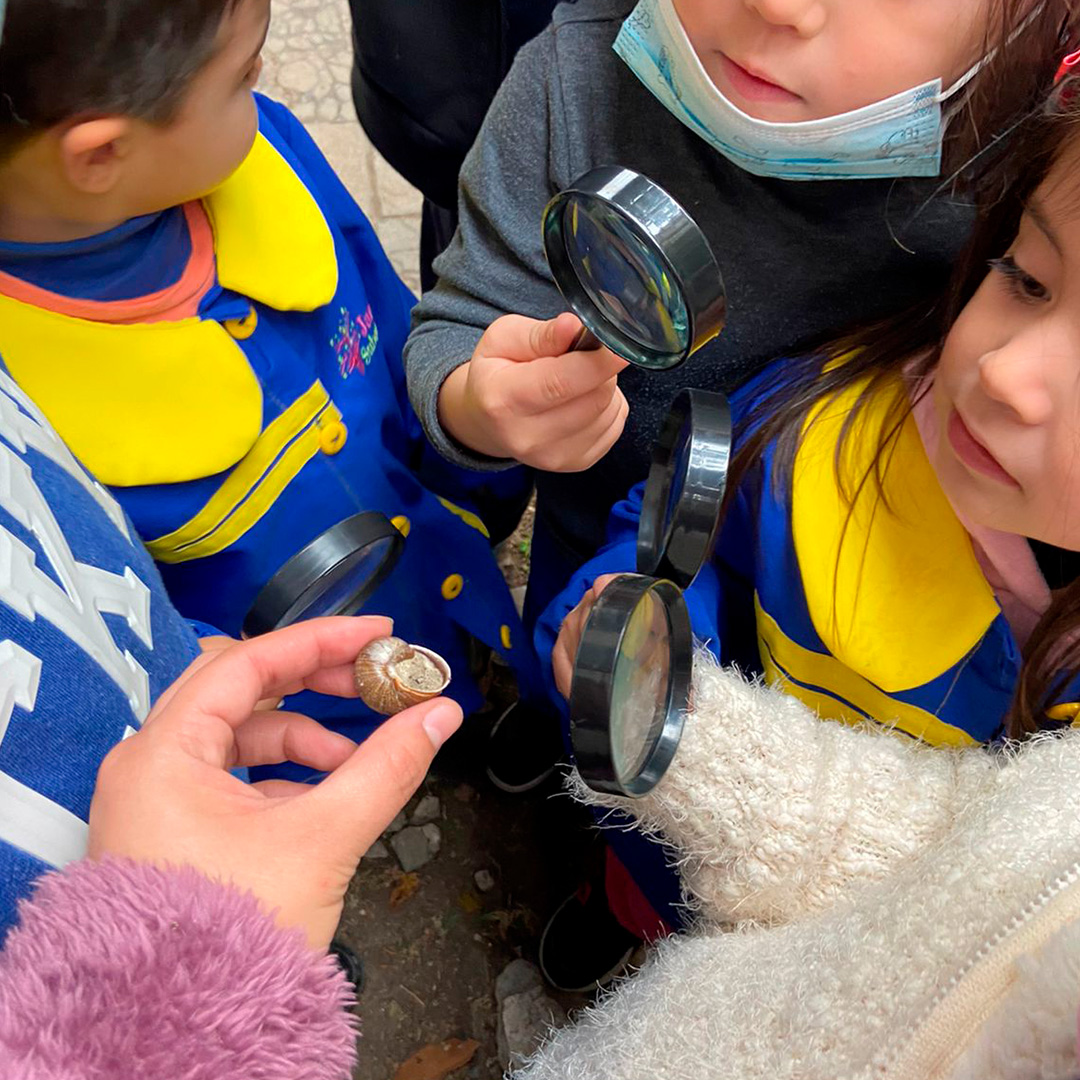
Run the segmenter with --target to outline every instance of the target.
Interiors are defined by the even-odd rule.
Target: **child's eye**
[[[1035,278],[1020,267],[1013,256],[1007,255],[1000,258],[990,260],[990,268],[1002,276],[1010,292],[1018,299],[1025,302],[1041,302],[1049,299],[1049,290]]]

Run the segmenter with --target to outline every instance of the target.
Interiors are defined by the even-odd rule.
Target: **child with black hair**
[[[526,682],[535,664],[478,511],[484,477],[449,465],[430,452],[407,400],[400,356],[414,299],[393,271],[369,224],[304,130],[285,108],[253,93],[270,16],[270,0],[11,0],[0,58],[0,349],[8,366],[91,473],[112,488],[160,565],[172,599],[187,617],[235,637],[256,595],[287,559],[327,529],[362,511],[380,511],[406,538],[401,561],[363,609],[395,617],[398,635],[441,652],[454,670],[450,693],[469,711],[483,700],[470,671],[470,635],[505,655]],[[298,705],[357,740],[380,721],[360,704],[319,698]],[[501,492],[518,497],[527,480],[519,474]]]

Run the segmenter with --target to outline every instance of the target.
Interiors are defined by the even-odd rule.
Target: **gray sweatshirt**
[[[434,264],[441,281],[420,301],[404,354],[410,397],[432,443],[449,459],[479,469],[497,469],[511,463],[469,455],[440,428],[436,408],[438,389],[451,371],[469,359],[485,327],[506,312],[547,319],[566,309],[545,265],[540,232],[541,212],[551,196],[592,167],[614,164],[635,169],[662,185],[694,216],[712,244],[728,289],[729,321],[723,334],[673,371],[657,374],[629,368],[618,378],[631,410],[622,437],[604,459],[582,474],[538,474],[538,513],[566,557],[579,564],[601,545],[609,508],[647,474],[650,449],[665,411],[680,387],[730,391],[766,363],[855,324],[900,308],[943,279],[971,228],[970,208],[944,195],[932,200],[938,181],[783,181],[758,178],[737,168],[681,124],[643,86],[610,47],[635,0],[580,0],[557,7],[552,25],[520,52],[462,169],[459,193],[460,226],[449,248]]]

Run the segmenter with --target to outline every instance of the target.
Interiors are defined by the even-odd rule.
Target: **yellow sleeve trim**
[[[490,534],[484,522],[475,514],[441,497],[437,498],[443,507],[459,518],[472,528],[481,533],[485,538],[490,540]]]
[[[339,423],[341,415],[321,384],[317,382],[267,427],[250,452],[228,476],[199,513],[173,532],[148,542],[146,546],[156,560],[166,563],[178,563],[210,556],[226,549],[256,524],[310,459],[321,451],[321,437],[318,422],[324,419]]]
[[[943,721],[931,713],[892,697],[843,664],[836,657],[808,650],[785,635],[775,620],[762,607],[759,598],[755,594],[755,608],[760,654],[767,679],[814,709],[824,718],[857,725],[868,717],[883,724],[892,725],[910,735],[934,746],[973,746],[977,742],[967,733]],[[844,707],[845,700],[864,715]]]

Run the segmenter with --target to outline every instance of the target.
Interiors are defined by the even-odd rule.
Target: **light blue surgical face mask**
[[[747,115],[726,98],[710,79],[689,40],[671,0],[641,0],[622,26],[613,48],[650,92],[678,119],[736,165],[755,175],[790,180],[932,177],[940,174],[943,136],[949,117],[943,114],[942,104],[963,88],[986,63],[984,59],[944,92],[940,78],[867,106],[838,115],[810,121],[783,123],[765,121]]]

